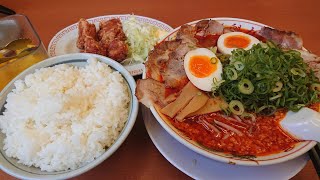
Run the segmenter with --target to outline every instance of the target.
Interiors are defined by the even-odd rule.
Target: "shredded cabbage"
[[[123,30],[127,37],[127,43],[129,46],[129,53],[128,58],[125,63],[131,63],[134,61],[144,63],[149,52],[158,41],[160,37],[161,31],[160,29],[154,26],[150,25],[146,23],[142,23],[136,20],[136,19],[133,14],[128,20],[123,22]]]

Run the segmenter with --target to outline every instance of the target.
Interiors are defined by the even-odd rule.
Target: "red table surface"
[[[34,0],[30,1],[12,0],[2,0],[1,4],[14,10],[18,13],[27,15],[36,29],[45,45],[47,47],[52,37],[59,31],[65,27],[78,21],[80,17],[89,18],[103,15],[122,14],[135,14],[149,17],[157,19],[175,27],[194,20],[211,17],[234,17],[252,20],[272,26],[276,28],[295,31],[303,37],[305,47],[315,53],[320,54],[319,42],[320,38],[320,25],[319,21],[320,17],[320,0],[255,0],[250,1],[238,0],[222,0],[218,1],[210,0],[182,1],[166,0],[159,1],[141,0],[122,0],[112,1],[94,0],[84,1],[78,0],[52,1]],[[146,131],[141,114],[139,114],[135,125],[132,131],[126,140],[122,145],[111,157],[95,168],[84,174],[73,179],[101,179],[105,178],[114,179],[191,179],[170,164],[159,152],[153,144]],[[307,165],[292,179],[296,180],[303,179],[313,180],[318,179],[316,172],[310,160]],[[16,179],[1,171],[0,174],[0,179]]]

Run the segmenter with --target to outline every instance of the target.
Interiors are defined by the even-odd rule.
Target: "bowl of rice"
[[[34,65],[23,72],[8,84],[0,93],[0,168],[7,173],[21,179],[67,179],[81,174],[95,167],[114,153],[124,141],[130,132],[135,122],[138,111],[138,103],[134,94],[136,84],[134,79],[124,67],[109,58],[93,54],[77,53],[53,57]]]

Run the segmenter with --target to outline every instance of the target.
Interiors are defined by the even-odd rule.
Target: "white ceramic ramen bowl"
[[[0,115],[5,110],[4,105],[6,101],[8,95],[14,87],[13,83],[17,80],[22,79],[27,75],[33,73],[37,69],[48,67],[60,64],[70,64],[76,66],[85,66],[88,58],[97,58],[98,60],[107,64],[116,71],[118,71],[124,78],[129,88],[130,98],[131,98],[129,106],[130,109],[128,118],[126,123],[119,136],[115,142],[100,156],[94,160],[74,170],[61,171],[55,172],[50,172],[42,171],[38,168],[26,166],[17,162],[17,159],[7,157],[3,149],[3,141],[5,137],[4,133],[0,133],[0,166],[1,170],[7,173],[20,179],[67,179],[81,174],[93,168],[101,163],[113,154],[120,146],[124,141],[129,134],[135,122],[138,112],[139,105],[134,93],[136,86],[135,80],[123,66],[117,62],[109,58],[102,56],[93,54],[83,53],[76,53],[72,54],[57,56],[53,57],[38,63],[25,70],[14,79],[1,91],[0,98]]]
[[[310,150],[317,143],[314,141],[305,141],[297,143],[293,148],[284,152],[279,153],[265,156],[258,156],[254,158],[243,158],[237,157],[221,152],[213,151],[207,149],[201,146],[197,143],[193,141],[176,128],[168,121],[164,117],[154,106],[150,106],[151,111],[157,120],[166,131],[178,141],[192,150],[211,159],[232,164],[240,165],[253,166],[269,165],[284,162],[295,158],[300,156]],[[241,26],[241,28],[248,29],[259,30],[266,25],[253,21],[235,18],[207,18],[209,19],[216,20],[225,25],[230,26]],[[180,27],[178,27],[171,32],[161,41],[174,39],[176,34]],[[195,25],[199,20],[188,23],[190,25]],[[145,72],[144,75],[145,78]]]

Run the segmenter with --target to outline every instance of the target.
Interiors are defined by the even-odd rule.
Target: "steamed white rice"
[[[118,72],[114,71],[105,64],[93,59],[88,59],[88,65],[83,68],[67,65],[59,65],[52,67],[39,69],[34,73],[27,76],[24,81],[20,80],[15,82],[15,88],[8,96],[4,114],[0,116],[0,127],[2,131],[6,136],[4,143],[4,149],[7,156],[17,158],[19,163],[22,163],[28,166],[34,166],[46,171],[57,171],[77,168],[83,164],[91,161],[105,152],[106,148],[112,145],[118,137],[125,124],[128,117],[130,99],[127,85],[124,79]]]

